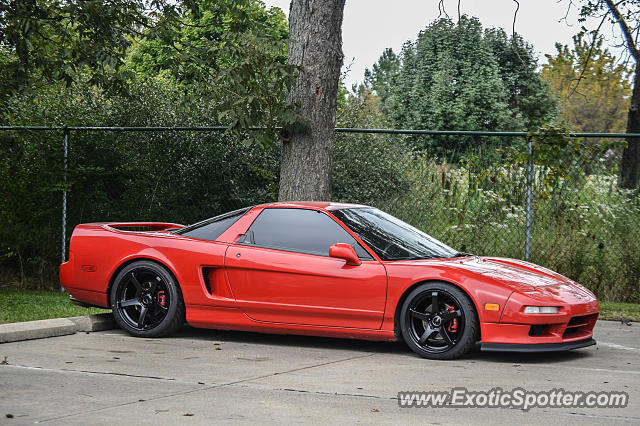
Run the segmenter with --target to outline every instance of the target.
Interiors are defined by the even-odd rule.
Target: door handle
[[[237,253],[236,256],[238,258],[242,257],[241,256],[241,253]]]

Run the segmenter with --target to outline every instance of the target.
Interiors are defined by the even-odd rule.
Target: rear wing
[[[108,222],[100,224],[106,228],[112,228],[120,231],[137,232],[151,232],[166,231],[184,228],[185,225],[173,223],[155,222]]]

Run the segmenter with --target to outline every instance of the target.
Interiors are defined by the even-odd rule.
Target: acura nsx
[[[189,226],[154,222],[91,223],[78,225],[71,236],[69,260],[61,265],[59,278],[75,304],[110,308],[119,327],[136,337],[157,337],[173,333],[185,323],[195,327],[378,340],[402,340],[420,356],[433,359],[451,359],[463,355],[479,343],[481,350],[542,352],[573,349],[594,345],[593,330],[600,310],[596,298],[588,289],[564,276],[528,262],[506,258],[477,256],[461,253],[412,226],[375,208],[361,205],[318,202],[291,202],[259,205],[223,214]]]

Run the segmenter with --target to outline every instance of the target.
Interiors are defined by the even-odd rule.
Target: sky
[[[384,49],[390,47],[398,54],[405,40],[416,40],[417,33],[438,17],[438,0],[346,0],[342,30],[343,38],[344,66],[350,66],[350,70],[346,78],[346,85],[349,89],[353,83],[363,80],[365,68],[370,68],[377,61]],[[545,54],[555,54],[555,42],[573,46],[572,36],[580,30],[580,26],[577,22],[577,10],[573,10],[569,13],[566,22],[562,20],[567,12],[567,0],[519,0],[520,6],[517,16],[516,31],[532,44],[539,57],[539,63],[546,63]],[[461,0],[461,13],[477,17],[485,27],[501,27],[511,34],[513,19],[516,3],[512,0]],[[288,15],[290,0],[263,0],[267,7],[278,6]],[[453,20],[457,19],[457,0],[445,0],[445,10]]]

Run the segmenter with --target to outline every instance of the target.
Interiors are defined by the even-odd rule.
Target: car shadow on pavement
[[[202,329],[185,326],[179,333],[169,338],[204,340],[277,346],[316,348],[353,351],[367,353],[396,354],[419,358],[419,356],[414,353],[402,342],[382,342],[353,339],[334,338],[310,336],[271,334],[252,332]],[[534,364],[545,363],[568,362],[597,356],[597,352],[592,349],[542,353],[481,352],[478,345],[471,351],[459,359],[501,363]]]
[[[255,332],[202,329],[185,326],[180,332],[170,337],[176,338],[218,341],[295,347],[318,348],[383,353],[405,353],[412,354],[411,350],[401,342],[380,342],[363,340],[286,334],[272,334]]]

